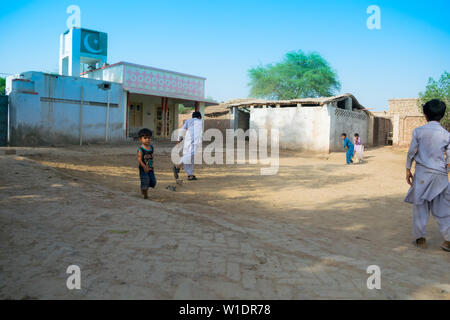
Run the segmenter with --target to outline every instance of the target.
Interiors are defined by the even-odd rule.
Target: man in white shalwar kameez
[[[446,106],[444,102],[435,99],[428,102],[424,105],[423,110],[428,123],[425,125],[417,128],[413,131],[411,144],[408,152],[406,166],[406,180],[411,186],[406,196],[405,201],[413,204],[413,236],[415,237],[416,245],[420,247],[426,247],[426,225],[431,211],[437,221],[441,233],[445,240],[441,247],[444,251],[450,251],[450,186],[448,178],[448,173],[450,165],[450,133],[440,125],[439,121],[441,120],[445,113]],[[413,160],[415,163],[415,173],[412,177],[411,168]]]
[[[183,156],[180,164],[174,166],[174,176],[177,180],[180,169],[183,164],[188,176],[188,180],[198,180],[194,174],[194,164],[195,154],[201,152],[202,141],[203,133],[203,124],[201,118],[201,113],[196,111],[192,113],[192,118],[185,121],[178,140],[180,142],[184,140],[183,151]],[[183,140],[182,134],[185,133],[185,136]]]

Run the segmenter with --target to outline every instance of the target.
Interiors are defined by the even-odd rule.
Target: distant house
[[[215,105],[209,106],[204,109],[203,122],[204,120],[204,129],[205,131],[212,128],[220,130],[225,137],[226,129],[230,129],[231,109],[227,107],[229,104],[240,102],[252,100],[253,99],[233,99],[225,102],[219,103]],[[191,117],[192,113],[190,112],[186,114],[179,114],[179,120],[178,127],[181,127],[185,121]]]
[[[232,109],[229,108],[230,105],[238,103],[246,103],[244,102],[253,100],[254,99],[244,98],[238,99],[232,99],[214,106],[210,106],[205,109],[204,126],[205,130],[211,128],[215,128],[220,130],[223,134],[225,136],[227,129],[233,128],[232,123]],[[242,116],[245,117],[245,115]]]
[[[426,123],[426,120],[424,116],[420,111],[418,104],[418,98],[396,98],[394,99],[389,99],[389,104],[388,111],[378,112],[374,112],[378,119],[382,120],[386,127],[389,127],[389,139],[394,147],[409,147],[410,142],[412,137],[412,133],[414,129]],[[382,122],[380,122],[380,126],[382,126]]]
[[[393,145],[400,147],[408,147],[412,137],[412,133],[414,129],[426,123],[426,120],[424,116],[420,111],[418,107],[418,98],[402,98],[400,99],[389,99],[389,103],[388,118],[392,121],[393,131]]]
[[[339,96],[274,101],[270,100],[252,99],[226,104],[230,111],[230,129],[239,129],[279,129],[280,148],[320,152],[343,151],[343,143],[340,136],[344,132],[351,137],[358,132],[364,144],[373,146],[374,134],[374,115],[358,102],[352,94],[344,94]]]

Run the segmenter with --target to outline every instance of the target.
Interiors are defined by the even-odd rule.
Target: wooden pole
[[[131,92],[127,91],[127,95],[126,110],[125,121],[126,119],[126,130],[125,135],[126,133],[126,138],[128,138],[128,129],[129,115],[129,111],[130,97],[130,93]]]
[[[168,120],[168,99],[170,98],[166,97],[165,110],[165,130],[164,134],[166,135],[164,135],[167,139],[168,133],[167,133],[169,125]]]
[[[80,116],[79,120],[80,124],[79,129],[79,142],[81,147],[83,140],[83,87],[81,87],[80,98]]]
[[[164,129],[165,131],[164,125],[165,109],[165,97],[161,97],[161,137],[164,137]]]
[[[107,109],[106,118],[105,135],[105,142],[109,141],[108,140],[109,122],[110,103],[110,90],[108,90],[107,97]]]

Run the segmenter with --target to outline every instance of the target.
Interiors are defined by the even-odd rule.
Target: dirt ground
[[[185,172],[180,173],[185,182],[174,192],[166,189],[173,181],[170,156],[171,144],[155,143],[155,171],[158,186],[150,192],[151,201],[142,200],[140,196],[135,144],[72,146],[53,148],[16,148],[17,155],[0,156],[1,267],[0,298],[147,298],[151,299],[194,298],[278,298],[295,299],[346,298],[365,299],[450,299],[450,255],[439,248],[442,239],[434,219],[430,218],[428,229],[428,250],[414,248],[411,232],[412,207],[402,201],[408,189],[404,176],[405,151],[384,147],[365,150],[365,163],[346,166],[344,153],[316,154],[281,151],[278,175],[260,176],[261,165],[201,165],[196,167],[197,181],[186,181]],[[76,256],[88,271],[87,288],[76,294],[65,289],[65,273],[51,268],[73,260]],[[382,290],[369,290],[366,286],[368,265],[379,265],[382,273]],[[46,282],[36,280],[39,274],[45,275]]]

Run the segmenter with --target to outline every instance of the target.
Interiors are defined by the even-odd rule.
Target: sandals
[[[444,241],[441,246],[441,248],[445,251],[450,252],[450,241]]]
[[[424,249],[427,247],[426,240],[425,238],[421,237],[415,241],[416,246],[420,248]],[[445,251],[450,252],[450,241],[444,241],[441,245],[440,247]]]
[[[426,239],[422,237],[417,239],[416,239],[415,243],[418,248],[422,248],[423,249],[427,248]]]
[[[177,168],[174,164],[173,169],[173,173],[175,180],[177,180],[178,182],[179,176],[180,168]],[[188,180],[190,181],[194,180],[198,180],[195,175],[191,175],[193,176],[188,176]]]

